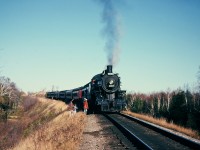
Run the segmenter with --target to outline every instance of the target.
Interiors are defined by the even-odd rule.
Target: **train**
[[[83,110],[83,102],[85,97],[88,101],[88,107],[89,105],[88,113],[94,113],[116,111],[118,112],[126,109],[127,104],[126,103],[126,90],[121,90],[121,82],[120,78],[117,73],[113,73],[112,69],[112,65],[107,65],[107,67],[103,72],[92,77],[91,81],[88,83],[80,87],[68,90],[47,92],[46,94],[46,98],[50,99],[61,100],[65,102],[66,103],[70,103],[72,100],[74,105],[75,103],[78,109],[79,110]]]

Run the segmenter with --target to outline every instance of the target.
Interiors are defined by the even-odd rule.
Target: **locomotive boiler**
[[[121,90],[121,86],[120,77],[116,74],[112,72],[112,65],[108,65],[106,70],[105,70],[101,73],[96,75],[92,78],[90,82],[83,86],[73,89],[61,91],[57,91],[49,92],[46,93],[46,97],[52,99],[58,99],[64,101],[68,103],[73,100],[73,102],[81,111],[83,108],[83,99],[86,98],[88,99],[88,103],[89,107],[88,113],[93,113],[109,111],[120,111],[125,109],[126,108],[126,104],[125,100],[126,92],[125,90]]]

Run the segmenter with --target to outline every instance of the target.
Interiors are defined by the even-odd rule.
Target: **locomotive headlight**
[[[110,85],[114,84],[114,82],[115,81],[111,80],[109,82]]]
[[[106,85],[110,88],[113,88],[115,86],[115,82],[112,78],[108,83],[108,85]]]

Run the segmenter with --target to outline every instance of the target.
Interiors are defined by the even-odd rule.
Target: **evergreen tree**
[[[132,104],[132,111],[138,113],[144,112],[143,111],[143,101],[138,97],[137,97]]]
[[[186,126],[187,120],[188,119],[187,112],[187,107],[186,102],[185,95],[184,91],[179,91],[179,92],[175,94],[172,98],[169,110],[170,114],[170,120],[177,124],[181,125]]]

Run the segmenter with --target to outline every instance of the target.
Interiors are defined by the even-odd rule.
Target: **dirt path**
[[[85,131],[84,129],[83,136],[81,142],[81,144],[79,150],[104,150],[121,149],[119,150],[128,149],[135,149],[131,146],[133,145],[119,132],[117,128],[112,125],[107,119],[100,115],[88,115],[87,117],[87,121]]]

